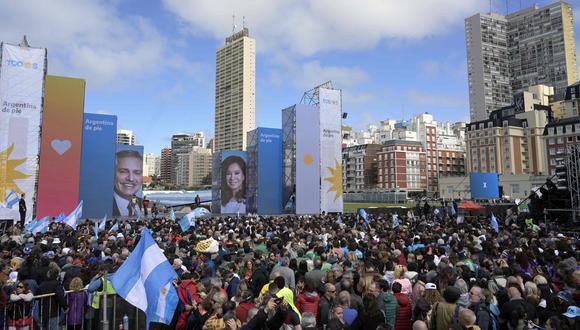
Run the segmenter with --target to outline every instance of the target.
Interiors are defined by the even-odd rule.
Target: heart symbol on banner
[[[69,140],[61,140],[55,139],[51,141],[51,147],[61,156],[69,150],[72,144]]]

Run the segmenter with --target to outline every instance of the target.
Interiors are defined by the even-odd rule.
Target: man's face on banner
[[[118,194],[127,199],[132,199],[142,186],[142,160],[135,157],[125,157],[121,158],[117,158],[115,177],[115,190]]]

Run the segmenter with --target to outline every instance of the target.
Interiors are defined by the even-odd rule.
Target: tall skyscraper
[[[505,17],[496,13],[488,14],[479,13],[465,20],[467,50],[470,115],[472,121],[486,119],[491,111],[510,104],[512,100],[512,95],[509,74],[509,66],[507,40],[507,21]]]
[[[249,37],[249,32],[247,28],[243,28],[242,30],[225,39],[225,45],[216,51],[216,76],[215,99],[215,151],[226,150],[245,150],[247,143],[247,132],[255,129],[255,51],[255,40]]]
[[[162,182],[166,183],[170,183],[171,179],[171,148],[167,147],[166,147],[161,150],[161,159],[160,178]]]
[[[542,7],[534,6],[505,16],[493,13],[489,14],[477,14],[466,19],[466,36],[471,122],[487,120],[491,111],[512,104],[513,95],[526,91],[529,87],[542,84],[556,88],[554,98],[562,99],[567,86],[576,82],[578,78],[572,8],[570,4],[561,1]]]
[[[193,134],[183,133],[176,134],[172,136],[171,145],[171,162],[170,173],[171,183],[181,185],[188,180],[187,178],[181,175],[183,171],[179,169],[186,169],[188,168],[186,163],[188,159],[188,155],[194,147],[198,147],[203,148],[205,145],[205,138],[203,132],[198,132]]]
[[[118,131],[117,129],[116,139],[116,143],[118,144],[131,145],[135,145],[136,139],[136,137],[133,131],[130,130],[120,129]]]

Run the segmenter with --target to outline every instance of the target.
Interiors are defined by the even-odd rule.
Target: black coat
[[[67,302],[66,300],[63,286],[56,280],[48,280],[41,283],[36,294],[36,295],[55,294],[51,296],[44,298],[40,298],[40,306],[43,320],[50,318],[57,317],[59,314],[59,308],[67,309]]]

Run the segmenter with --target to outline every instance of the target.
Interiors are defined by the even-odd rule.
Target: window
[[[548,143],[550,145],[556,144],[555,143],[555,139],[553,138],[549,138]]]
[[[557,138],[557,142],[558,144],[562,144],[564,142],[563,138]]]
[[[571,136],[567,137],[567,142],[573,142],[573,138],[574,137]]]
[[[517,194],[520,193],[520,185],[518,184],[511,184],[511,189],[513,194]]]
[[[554,148],[550,148],[549,150],[549,154],[551,155],[555,155],[556,154],[556,150]]]

